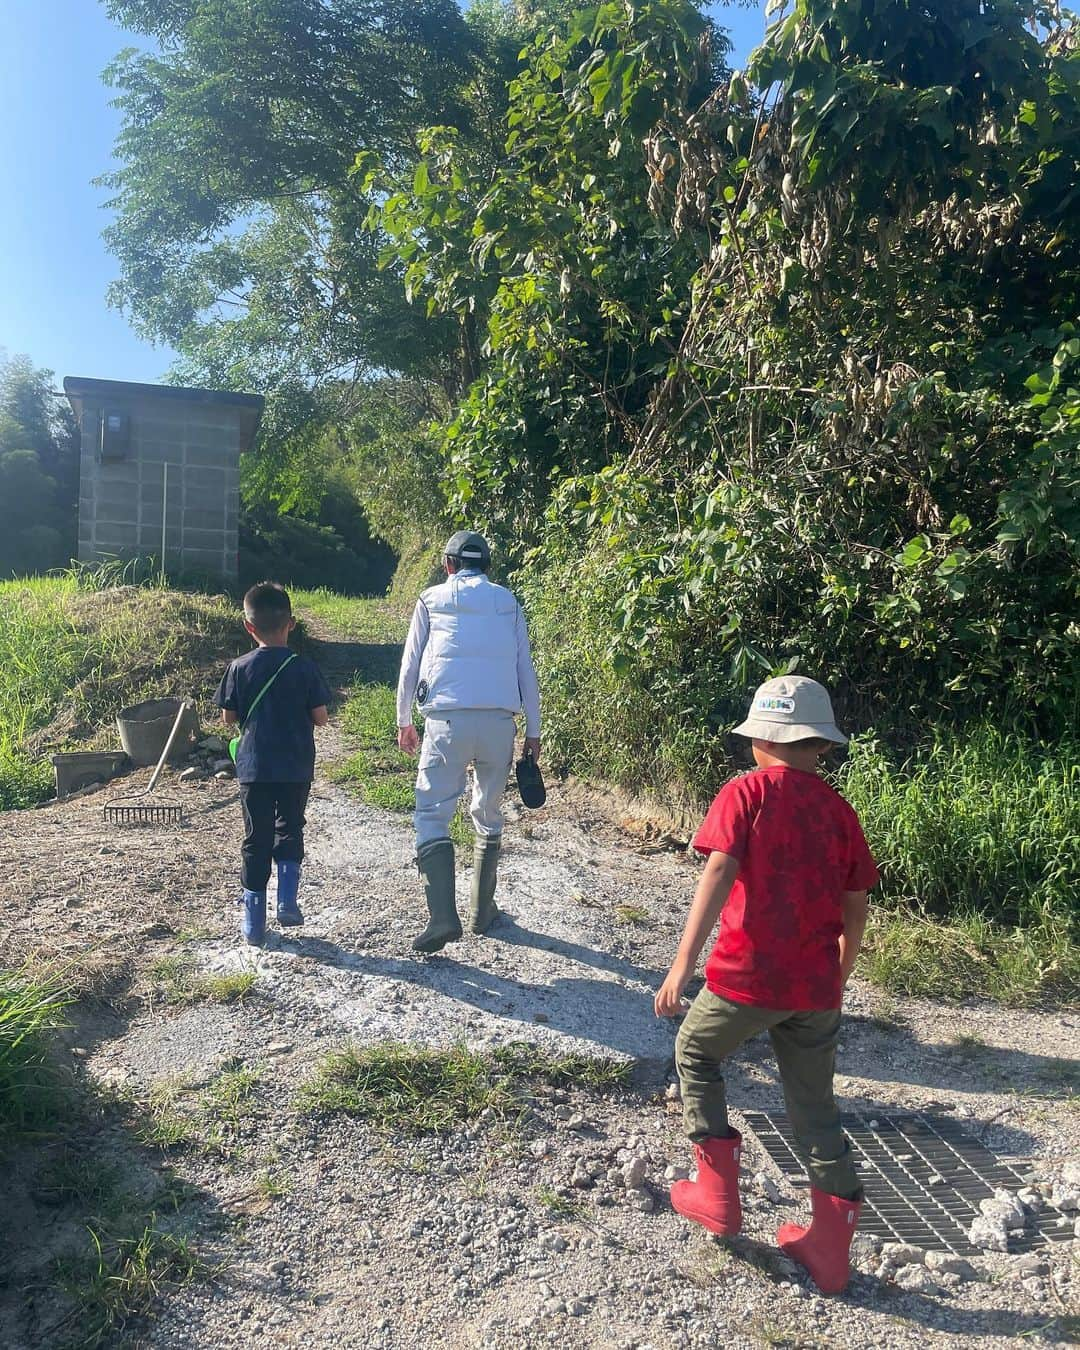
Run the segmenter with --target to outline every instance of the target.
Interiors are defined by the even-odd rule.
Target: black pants
[[[255,892],[265,890],[270,877],[273,861],[289,861],[302,862],[304,855],[305,810],[311,787],[310,782],[283,783],[267,782],[240,783],[239,791],[245,830],[242,852],[242,886]]]

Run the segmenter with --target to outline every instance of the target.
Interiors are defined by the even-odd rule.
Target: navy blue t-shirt
[[[311,710],[329,704],[330,692],[318,667],[308,657],[298,656],[280,674],[259,701],[251,721],[245,724],[237,756],[236,771],[239,782],[310,782],[314,776],[315,748]],[[292,653],[286,647],[260,647],[232,662],[215,693],[215,705],[234,712],[243,723],[264,684],[282,667]]]

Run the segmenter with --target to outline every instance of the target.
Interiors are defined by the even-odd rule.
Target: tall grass
[[[247,645],[234,608],[225,598],[172,592],[156,586],[114,585],[118,573],[85,569],[49,577],[0,583],[0,810],[29,805],[49,795],[52,777],[45,750],[93,738],[126,702],[193,687],[209,662],[222,662]]]
[[[71,1000],[63,991],[57,979],[8,970],[0,970],[0,1141],[16,1134],[49,1126],[61,1110],[66,1095],[63,1081],[49,1059],[51,1035],[63,1022],[63,1010]]]
[[[1047,746],[989,724],[939,731],[928,745],[903,760],[872,741],[853,742],[838,785],[859,814],[882,873],[876,897],[883,907],[871,932],[869,971],[879,982],[910,992],[945,994],[985,992],[1010,1002],[1030,1002],[1053,990],[1058,998],[1080,997],[1080,957],[1076,892],[1080,869],[1080,755],[1075,744]]]

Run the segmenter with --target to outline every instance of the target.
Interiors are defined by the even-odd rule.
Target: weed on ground
[[[618,922],[631,926],[643,926],[648,924],[649,918],[648,911],[639,906],[631,904],[620,904],[615,907],[614,916]]]
[[[586,1212],[586,1206],[582,1201],[563,1195],[548,1184],[537,1187],[534,1194],[538,1203],[554,1218],[581,1218]]]
[[[328,1053],[300,1092],[299,1107],[306,1113],[340,1112],[370,1121],[379,1128],[401,1130],[415,1134],[443,1133],[479,1117],[507,1119],[522,1112],[524,1105],[522,1086],[540,1080],[555,1085],[578,1084],[596,1088],[623,1087],[629,1081],[629,1065],[577,1056],[551,1057],[526,1044],[507,1046],[485,1053],[458,1046],[447,1049],[431,1049],[409,1045],[387,1044],[367,1047],[347,1046]]]
[[[94,1228],[90,1229],[91,1251],[84,1257],[61,1259],[56,1270],[58,1284],[74,1305],[71,1310],[51,1332],[57,1338],[50,1343],[88,1350],[95,1350],[120,1332],[134,1319],[146,1316],[163,1294],[213,1272],[211,1267],[201,1259],[188,1236],[167,1231],[158,1225],[156,1215],[148,1221],[121,1235]]]
[[[166,1152],[181,1148],[225,1158],[237,1158],[247,1155],[251,1142],[249,1126],[260,1110],[255,1096],[262,1077],[259,1070],[234,1063],[225,1066],[211,1082],[201,1089],[183,1075],[157,1079],[145,1100],[128,1099],[124,1104],[136,1138],[140,1143]]]
[[[255,971],[241,971],[222,974],[208,975],[199,972],[194,959],[188,952],[159,958],[150,969],[149,975],[154,995],[170,1004],[188,1004],[202,1001],[224,1003],[240,1002],[249,994],[258,980]]]
[[[118,1164],[96,1154],[90,1154],[73,1146],[67,1146],[54,1156],[43,1171],[37,1187],[38,1196],[53,1206],[74,1205],[88,1212],[100,1214],[113,1207],[121,1191],[122,1171]]]

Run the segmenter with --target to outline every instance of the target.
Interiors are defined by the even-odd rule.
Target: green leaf
[[[923,536],[915,536],[905,547],[900,556],[901,565],[907,568],[914,567],[926,557],[929,551],[929,541]]]

